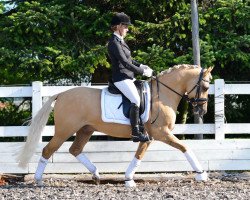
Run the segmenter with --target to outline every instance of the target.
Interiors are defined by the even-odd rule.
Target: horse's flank
[[[96,130],[107,134],[115,137],[119,137],[130,138],[130,133],[128,125],[124,125],[113,123],[107,123],[102,121],[101,116],[101,89],[95,89],[84,87],[80,87],[82,88],[78,88],[70,90],[64,94],[59,96],[56,102],[54,110],[55,119],[55,126],[61,128],[54,131],[59,132],[72,132],[68,134],[70,135],[78,130],[82,127],[86,125],[90,125]],[[65,131],[65,127],[71,127],[75,127],[74,129],[70,128]],[[62,113],[67,113],[67,117]]]

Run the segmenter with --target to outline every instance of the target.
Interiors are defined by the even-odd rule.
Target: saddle
[[[122,106],[123,106],[123,113],[125,117],[129,118],[129,114],[131,102],[130,101],[114,84],[112,80],[109,80],[108,85],[108,91],[113,94],[121,94],[122,96],[122,101],[120,105],[119,104],[118,109]],[[140,80],[136,80],[134,83],[136,87],[140,97],[140,103],[139,114],[141,115],[145,110],[145,103],[146,99],[145,92],[144,93],[145,89],[144,81]]]

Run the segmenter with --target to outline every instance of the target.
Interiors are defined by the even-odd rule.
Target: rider
[[[111,21],[111,29],[113,32],[113,34],[109,41],[108,46],[108,52],[111,60],[112,66],[112,80],[117,88],[131,101],[130,112],[130,120],[132,131],[132,137],[134,142],[140,141],[145,142],[150,140],[147,134],[143,134],[140,130],[139,126],[140,124],[139,114],[140,100],[139,94],[134,83],[135,80],[134,75],[137,74],[142,75],[147,77],[151,77],[153,70],[146,65],[141,64],[131,58],[131,52],[127,44],[125,43],[124,38],[128,31],[128,26],[131,25],[130,18],[126,14],[122,12],[123,13],[116,13],[113,17]]]

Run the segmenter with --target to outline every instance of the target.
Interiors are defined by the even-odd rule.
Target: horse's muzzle
[[[207,112],[207,106],[203,104],[199,105],[199,104],[195,106],[193,106],[193,113],[196,114],[197,114],[201,117],[203,117],[203,114],[204,116]]]

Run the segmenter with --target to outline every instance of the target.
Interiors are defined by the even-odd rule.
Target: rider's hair
[[[114,31],[112,32],[117,31],[118,27],[117,26],[119,25],[113,25],[115,26],[111,26],[111,31]]]

